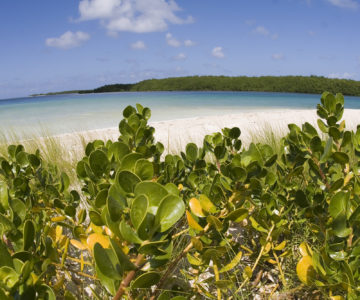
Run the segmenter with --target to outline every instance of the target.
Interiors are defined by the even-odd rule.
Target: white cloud
[[[284,54],[280,53],[275,53],[271,56],[273,60],[283,60],[285,58]]]
[[[220,58],[224,58],[225,56],[223,52],[223,48],[221,47],[215,47],[212,51],[212,55],[215,57]]]
[[[139,40],[139,41],[136,42],[131,44],[131,48],[137,50],[141,50],[146,48],[146,46],[144,42]]]
[[[280,36],[276,33],[272,33],[265,27],[260,25],[255,28],[254,28],[252,32],[257,35],[260,35],[269,37],[273,40],[277,40],[279,37]]]
[[[186,40],[185,39],[184,44],[186,47],[190,47],[196,45],[194,44],[196,43],[191,40]]]
[[[326,0],[329,2],[333,5],[339,7],[344,8],[355,9],[359,8],[359,3],[357,1],[353,0]]]
[[[268,29],[263,26],[257,26],[253,31],[253,33],[265,36],[268,36],[270,33]]]
[[[183,24],[193,22],[193,18],[189,16],[185,19],[179,17],[175,14],[181,10],[174,0],[81,0],[79,4],[80,21],[93,20],[100,20],[102,25],[103,25],[111,32],[127,31],[140,33],[162,31],[166,30],[168,28],[168,24]]]
[[[188,57],[183,53],[180,53],[173,58],[176,60],[184,60]]]
[[[90,35],[86,33],[80,31],[74,32],[68,31],[59,37],[49,38],[45,40],[45,42],[47,46],[52,47],[64,49],[68,49],[80,46],[82,43],[90,39]]]
[[[168,45],[172,47],[177,47],[181,46],[181,42],[174,38],[171,33],[167,33],[166,36],[166,40]]]
[[[327,77],[331,78],[344,79],[353,79],[355,74],[351,74],[351,73],[346,72],[344,73],[332,73],[327,76]]]

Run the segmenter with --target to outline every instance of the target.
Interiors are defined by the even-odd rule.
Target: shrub
[[[2,232],[0,271],[2,295],[11,299],[54,298],[56,293],[68,297],[159,299],[248,299],[257,294],[269,297],[277,293],[277,297],[311,297],[339,299],[357,299],[360,295],[360,205],[359,159],[360,155],[360,125],[355,132],[346,130],[343,118],[344,98],[339,94],[324,93],[317,107],[319,131],[308,123],[298,126],[289,123],[289,133],[279,141],[277,150],[266,144],[252,143],[246,149],[242,145],[240,128],[225,128],[220,132],[205,137],[201,148],[191,142],[179,155],[163,155],[164,145],[154,142],[154,128],[148,125],[151,111],[138,104],[136,108],[129,106],[123,112],[124,117],[119,126],[120,135],[118,141],[95,140],[87,145],[84,158],[77,164],[76,171],[82,187],[80,195],[74,191],[68,192],[69,181],[66,175],[43,163],[39,153],[27,154],[21,146],[9,146],[9,158],[1,158],[0,181],[0,201]],[[90,292],[65,291],[64,274],[76,274],[91,286]],[[71,253],[80,253],[81,260],[72,258]],[[70,268],[70,261],[76,264],[78,269]]]

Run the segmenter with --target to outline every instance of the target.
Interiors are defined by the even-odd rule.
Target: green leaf
[[[310,123],[306,122],[303,125],[303,131],[306,133],[312,138],[318,135],[317,131],[316,130]]]
[[[32,221],[31,220],[27,220],[24,225],[23,234],[24,242],[23,246],[23,250],[28,251],[33,245],[34,247],[35,231],[35,227]]]
[[[0,203],[3,209],[7,210],[9,209],[8,194],[8,188],[7,184],[3,181],[0,181]]]
[[[199,197],[199,201],[202,209],[207,212],[210,213],[215,213],[217,212],[217,208],[216,207],[206,195],[202,194]]]
[[[332,157],[335,161],[336,162],[343,165],[347,164],[349,161],[349,157],[346,153],[342,152],[334,152],[332,155]]]
[[[144,195],[138,195],[134,200],[132,204],[130,213],[131,221],[135,229],[138,230],[143,221],[145,220],[149,204],[149,202],[146,196]]]
[[[263,227],[251,216],[249,219],[251,222],[253,228],[258,231],[261,232],[267,233],[269,231],[267,230]]]
[[[331,154],[333,143],[333,139],[330,137],[327,141],[324,151],[320,159],[321,162],[325,162],[327,159]]]
[[[92,152],[89,157],[89,164],[92,171],[95,175],[95,176],[100,177],[106,172],[109,166],[109,162],[106,153],[101,150],[96,150]]]
[[[94,211],[90,210],[92,211],[89,211],[89,217],[92,223],[96,225],[97,226],[103,226],[104,224],[100,214],[98,212]]]
[[[328,112],[333,113],[335,112],[336,104],[336,100],[333,94],[331,93],[329,93],[325,96],[324,101],[324,105]]]
[[[324,133],[328,133],[329,129],[328,128],[326,124],[325,126],[325,124],[322,120],[318,119],[317,122],[319,129]]]
[[[154,174],[154,168],[152,163],[146,159],[140,159],[136,162],[135,167],[135,174],[142,180],[150,180],[153,178]]]
[[[226,220],[230,220],[234,222],[240,222],[244,220],[248,215],[249,213],[247,209],[243,208],[239,208],[234,211],[230,212],[226,217]]]
[[[189,161],[193,162],[197,159],[198,153],[198,149],[197,145],[193,143],[190,143],[186,145],[186,156]]]
[[[239,137],[241,133],[240,129],[238,127],[234,127],[230,129],[229,133],[229,137],[233,139],[235,139],[239,138]]]
[[[350,131],[345,131],[341,144],[341,148],[344,147],[345,147],[351,143],[351,140],[352,136]]]
[[[226,151],[227,151],[225,147],[221,145],[219,145],[215,147],[214,152],[216,159],[219,160],[223,159],[226,155]]]
[[[158,272],[148,272],[139,276],[133,281],[131,285],[131,289],[148,288],[158,283],[161,277],[160,273]]]
[[[332,227],[336,236],[342,238],[344,238],[351,234],[352,230],[352,229],[347,227],[346,216],[341,214],[333,220],[332,225]]]
[[[120,280],[122,279],[121,274],[118,273],[109,256],[108,255],[107,251],[98,243],[96,243],[94,247],[94,258],[97,266],[103,275],[107,276],[107,277]]]
[[[120,188],[119,184],[115,183],[110,187],[110,188],[108,192],[108,197],[107,195],[108,201],[114,202],[112,201],[116,201],[121,209],[125,209],[127,205],[127,203],[126,199],[123,194],[124,194],[124,191]],[[105,199],[105,203],[106,205],[106,201]]]
[[[206,219],[209,224],[211,224],[219,233],[223,228],[223,226],[220,220],[214,216],[210,215],[209,214]]]
[[[346,192],[342,191],[340,191],[333,196],[330,201],[329,208],[329,213],[332,218],[335,219],[339,216],[348,214],[347,213],[347,209],[350,197],[350,194]]]
[[[196,257],[191,255],[192,254],[187,253],[187,259],[191,265],[198,266],[199,266],[203,264],[202,260]]]
[[[136,266],[130,261],[128,256],[124,254],[124,253],[118,245],[113,239],[110,239],[110,244],[112,249],[116,255],[117,259],[118,259],[118,263],[122,269],[123,270],[125,271],[136,270]]]
[[[135,153],[130,153],[124,156],[121,162],[121,170],[126,170],[133,171],[135,167],[136,162],[141,159],[143,158],[143,154],[134,152]]]
[[[95,201],[95,205],[97,208],[101,208],[102,206],[106,205],[106,202],[108,195],[109,190],[107,189],[102,189],[104,190],[100,190],[96,196]]]
[[[165,187],[164,187],[158,183],[154,182],[149,182],[145,181],[137,184],[134,192],[136,197],[140,195],[146,195],[149,201],[149,207],[155,206],[159,206],[160,203],[163,198],[167,195],[168,195],[168,192]]]
[[[129,118],[131,115],[136,113],[136,109],[132,106],[130,105],[126,107],[123,111],[123,115],[125,118]]]
[[[109,160],[110,159],[113,157],[115,158],[115,161],[121,161],[125,155],[129,154],[130,152],[129,148],[125,143],[121,142],[113,142],[109,148],[108,153]]]
[[[127,193],[134,193],[135,186],[141,181],[139,177],[133,173],[129,171],[120,171],[117,176],[118,182],[121,188]]]
[[[22,168],[26,168],[29,164],[28,155],[26,152],[21,151],[16,154],[16,160]]]
[[[295,203],[301,207],[303,207],[304,208],[309,206],[309,202],[305,194],[302,190],[297,190],[295,194]]]
[[[132,228],[133,227],[129,226],[123,219],[120,224],[120,232],[123,239],[130,243],[139,244],[140,244],[143,242]]]
[[[2,266],[0,269],[0,281],[2,284],[3,285],[10,289],[12,288],[18,283],[20,275],[12,268],[7,266]]]
[[[310,142],[310,148],[312,152],[318,152],[322,151],[322,144],[321,139],[317,136],[316,136],[312,138]]]
[[[160,226],[160,232],[164,232],[173,226],[184,214],[185,210],[185,206],[183,201],[180,197],[173,195],[167,195],[161,202],[157,211],[155,218],[155,226]]]
[[[242,257],[242,252],[239,252],[231,261],[230,263],[221,268],[219,272],[222,273],[227,272],[231,270],[239,264]]]
[[[340,139],[341,135],[340,131],[335,126],[334,128],[333,126],[329,128],[329,135],[336,141]]]
[[[149,242],[147,241],[143,243],[142,244],[138,251],[139,251],[139,253],[150,255],[162,255],[166,254],[166,251],[161,249],[160,247],[169,242],[166,240],[161,240],[163,241],[159,241]]]
[[[9,252],[7,249],[6,245],[4,244],[2,240],[0,240],[0,266],[4,266],[13,267],[13,261]]]

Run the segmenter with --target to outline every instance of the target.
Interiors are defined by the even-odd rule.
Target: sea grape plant
[[[44,163],[38,150],[33,154],[26,153],[22,145],[10,145],[8,149],[8,157],[0,157],[0,232],[1,236],[0,247],[0,299],[55,299],[58,289],[63,287],[64,281],[63,274],[66,270],[65,261],[67,257],[69,238],[64,235],[63,231],[69,231],[76,225],[74,219],[80,200],[79,194],[73,190],[69,192],[69,177],[64,173],[58,171],[57,167]]]
[[[308,123],[301,125],[289,124],[289,133],[280,140],[277,148],[263,143],[253,143],[245,147],[241,141],[240,128],[225,128],[220,132],[205,136],[201,147],[191,142],[178,155],[164,154],[164,146],[154,140],[154,128],[147,124],[152,111],[139,105],[126,107],[119,128],[120,135],[117,141],[92,141],[86,146],[85,155],[76,168],[81,187],[81,196],[75,191],[68,192],[69,180],[54,167],[45,167],[38,152],[28,155],[21,146],[9,146],[9,158],[1,158],[0,180],[1,226],[2,234],[0,268],[2,283],[0,292],[11,299],[34,297],[53,298],[56,293],[70,297],[62,280],[62,271],[84,276],[93,283],[90,294],[75,294],[79,297],[125,299],[250,299],[256,294],[268,297],[309,297],[340,299],[357,299],[360,295],[360,180],[359,176],[360,138],[360,126],[354,131],[347,130],[343,119],[344,97],[324,92],[317,107],[318,129]],[[70,269],[69,260],[77,263],[80,270]],[[81,259],[72,258],[68,252],[77,251]]]

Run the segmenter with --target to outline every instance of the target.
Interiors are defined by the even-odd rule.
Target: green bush
[[[2,240],[0,246],[0,295],[5,299],[54,299],[55,295],[66,298],[119,299],[249,299],[256,294],[267,297],[309,297],[340,299],[358,299],[360,295],[360,182],[359,177],[360,125],[355,132],[346,130],[343,118],[344,98],[339,94],[324,93],[317,108],[319,131],[308,123],[298,126],[289,123],[289,133],[279,141],[280,145],[275,149],[269,145],[257,143],[245,148],[241,142],[241,131],[237,128],[225,128],[221,131],[205,137],[201,148],[191,142],[179,155],[163,155],[164,145],[154,142],[154,129],[148,125],[151,111],[138,104],[136,108],[129,106],[123,112],[124,119],[119,124],[120,135],[118,141],[95,140],[87,145],[84,158],[77,164],[76,171],[81,184],[81,192],[68,191],[70,183],[66,174],[57,172],[56,167],[43,162],[39,153],[27,154],[21,146],[10,146],[8,158],[0,158],[0,212]],[[71,288],[70,282],[75,280],[82,288]]]

